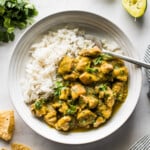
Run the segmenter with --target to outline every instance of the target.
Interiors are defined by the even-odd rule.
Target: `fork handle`
[[[109,55],[117,57],[122,59],[128,62],[130,62],[137,65],[145,68],[150,69],[150,64],[148,63],[143,62],[130,57],[122,55],[112,52],[111,52],[107,50],[103,50],[105,49],[101,50],[106,54],[110,54]]]

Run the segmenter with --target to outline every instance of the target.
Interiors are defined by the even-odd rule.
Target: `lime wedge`
[[[136,18],[143,16],[146,10],[147,6],[147,0],[122,0],[122,4],[123,6],[130,15]]]

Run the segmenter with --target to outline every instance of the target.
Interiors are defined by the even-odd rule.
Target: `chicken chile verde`
[[[117,105],[123,103],[127,95],[128,72],[127,68],[122,60],[108,55],[101,52],[101,50],[96,46],[90,49],[84,49],[79,52],[77,57],[70,56],[66,54],[60,61],[58,65],[57,74],[57,78],[54,85],[54,91],[52,95],[46,99],[41,97],[34,102],[30,103],[31,110],[36,117],[40,118],[51,127],[62,131],[66,131],[82,129],[89,129],[96,128],[107,122],[111,117]]]

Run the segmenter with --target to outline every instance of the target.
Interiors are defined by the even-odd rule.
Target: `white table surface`
[[[25,31],[16,30],[16,37],[14,41],[6,44],[0,44],[0,106],[0,110],[8,110],[13,109],[15,112],[15,120],[16,124],[13,139],[8,143],[0,140],[0,148],[3,147],[10,149],[10,144],[13,142],[23,143],[30,146],[34,150],[71,150],[79,149],[78,150],[84,149],[89,150],[95,150],[99,149],[104,150],[126,150],[138,139],[146,134],[150,134],[150,101],[147,96],[148,88],[148,84],[147,80],[145,76],[145,72],[143,70],[143,80],[142,89],[137,106],[135,110],[131,116],[123,126],[117,131],[108,137],[100,141],[94,143],[82,145],[65,145],[56,143],[48,140],[44,138],[37,134],[26,125],[17,113],[11,102],[8,90],[7,82],[8,74],[8,68],[11,56],[13,51],[13,47],[21,35]],[[129,16],[123,8],[121,4],[121,0],[31,0],[31,2],[35,4],[40,14],[34,19],[37,21],[45,16],[58,12],[62,11],[71,10],[80,10],[92,12],[105,17],[113,22],[121,28],[126,34],[134,45],[141,60],[143,58],[145,50],[150,42],[150,1],[148,1],[148,7],[145,15],[141,18],[135,21],[133,17]]]

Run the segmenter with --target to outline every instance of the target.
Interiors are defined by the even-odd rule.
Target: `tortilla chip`
[[[31,150],[30,147],[26,146],[27,145],[17,143],[13,143],[12,145],[11,143],[11,149],[14,150]]]
[[[14,111],[10,110],[8,111],[0,111],[0,138],[6,141],[12,140],[11,139],[13,135],[14,128],[15,122],[14,115]]]

